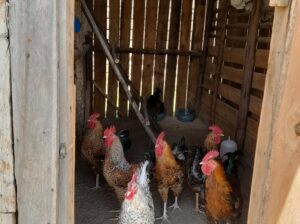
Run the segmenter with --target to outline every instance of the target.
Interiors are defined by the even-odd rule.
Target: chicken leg
[[[100,178],[100,176],[98,172],[96,175],[96,186],[92,188],[91,189],[95,190],[100,189],[100,183],[99,185],[100,180],[99,182]]]
[[[175,196],[175,201],[173,205],[169,206],[169,208],[173,208],[173,211],[177,209],[180,209],[178,210],[182,211],[178,204],[178,198],[179,197]]]
[[[169,222],[167,212],[167,202],[164,202],[164,205],[163,216],[162,216],[158,218],[155,219],[157,220],[162,219],[162,220],[161,224],[162,223],[165,221]]]

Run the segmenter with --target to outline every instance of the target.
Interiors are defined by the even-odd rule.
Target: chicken
[[[220,127],[216,125],[213,125],[209,127],[209,131],[210,129],[211,131],[207,136],[204,142],[204,147],[206,151],[206,152],[211,150],[218,149],[218,146],[221,142],[221,137],[224,136],[223,131]]]
[[[158,183],[158,190],[163,201],[164,205],[163,216],[157,219],[163,219],[163,221],[168,220],[167,211],[166,207],[167,205],[168,193],[170,189],[173,192],[175,197],[175,203],[171,207],[175,209],[179,208],[178,203],[178,197],[183,189],[184,175],[184,168],[176,160],[169,145],[164,139],[165,134],[162,131],[157,138],[155,148],[155,153],[156,161],[154,173],[154,176]]]
[[[96,119],[100,117],[100,113],[93,113],[89,118],[87,123],[88,129],[83,138],[81,146],[81,153],[84,159],[85,159],[89,162],[92,167],[92,168],[96,173],[96,187],[94,188],[99,188],[99,174],[101,171],[101,159],[104,158],[105,154],[105,148],[104,143],[102,138],[103,134],[103,129],[102,125],[99,120]]]
[[[119,224],[154,224],[155,219],[154,218],[154,206],[152,196],[149,187],[149,179],[147,169],[149,165],[149,160],[143,163],[138,171],[134,173],[130,182],[128,185],[127,191],[125,195],[125,198],[122,204],[121,211],[119,218]]]
[[[199,167],[200,167],[199,162],[203,159],[204,155],[202,148],[194,146],[190,152],[188,158],[188,178],[187,176],[189,186],[195,194],[195,209],[193,209],[197,212],[202,212],[199,207],[199,197],[200,195],[202,200],[203,199],[204,189],[204,176],[202,172]]]
[[[104,164],[103,171],[104,176],[108,184],[113,188],[118,199],[121,203],[124,199],[124,196],[126,191],[128,182],[131,180],[132,175],[136,170],[138,168],[138,164],[129,164],[126,159],[124,155],[123,148],[119,138],[116,134],[116,127],[112,126],[104,131],[105,144],[106,148],[106,152]]]
[[[147,108],[149,115],[155,119],[155,120],[159,120],[163,118],[161,117],[158,116],[163,116],[164,112],[165,112],[165,108],[163,102],[160,100],[161,96],[161,91],[159,88],[155,88],[155,92],[148,98],[147,103]]]
[[[229,222],[233,221],[239,217],[242,211],[242,199],[239,186],[239,181],[234,176],[230,176],[226,175],[224,168],[221,162],[215,158],[219,157],[219,152],[216,150],[212,150],[207,153],[200,164],[201,164],[201,170],[207,177],[205,181],[205,202],[206,212],[208,223],[213,223],[221,221]]]

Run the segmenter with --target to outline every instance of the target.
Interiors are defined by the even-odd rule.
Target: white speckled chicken
[[[154,206],[152,196],[149,187],[149,180],[148,175],[147,168],[149,164],[149,161],[145,161],[141,166],[139,170],[133,174],[131,181],[129,182],[127,191],[125,195],[125,198],[123,202],[119,219],[119,224],[154,224],[155,219],[154,216]]]
[[[138,164],[130,164],[126,159],[123,151],[123,147],[119,138],[116,134],[116,127],[112,126],[104,131],[105,144],[106,148],[106,152],[103,170],[103,174],[107,182],[114,190],[117,197],[120,202],[122,202],[127,188],[127,185],[131,178],[133,174],[139,166]]]

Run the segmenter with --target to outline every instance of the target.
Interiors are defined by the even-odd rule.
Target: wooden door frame
[[[47,1],[29,0],[10,0],[10,13],[9,17],[10,33],[11,65],[13,125],[14,137],[15,172],[17,191],[18,224],[37,223],[74,223],[74,196],[75,154],[75,110],[74,59],[74,0],[51,0]]]
[[[300,182],[300,95],[299,87],[300,81],[300,65],[298,57],[300,50],[300,2],[297,0],[271,0],[270,4],[275,7],[275,15],[274,19],[267,76],[258,135],[250,202],[248,217],[248,223],[266,224],[283,223],[295,224],[300,222],[299,203],[300,194],[299,190]]]

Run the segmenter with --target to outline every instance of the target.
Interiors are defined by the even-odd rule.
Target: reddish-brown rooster
[[[169,189],[173,192],[175,197],[175,202],[171,207],[175,208],[173,209],[179,208],[178,203],[178,197],[181,192],[183,188],[184,176],[184,168],[176,161],[171,149],[168,143],[164,139],[165,135],[163,131],[157,138],[155,148],[155,154],[156,160],[155,171],[154,175],[158,183],[158,190],[164,203],[164,207],[163,216],[158,219],[163,219],[163,221],[168,220],[167,211],[167,207],[166,209],[167,203]]]
[[[128,182],[131,180],[132,175],[139,166],[138,164],[129,164],[126,159],[124,155],[123,148],[119,138],[116,134],[116,129],[113,125],[112,127],[108,128],[104,131],[105,144],[106,148],[106,152],[103,171],[104,176],[107,182],[114,190],[117,197],[120,202],[122,202],[126,191]]]
[[[98,113],[93,113],[89,118],[87,123],[88,129],[83,138],[81,146],[81,153],[84,159],[86,159],[92,167],[92,168],[96,173],[97,174],[96,179],[96,187],[94,188],[99,188],[99,174],[101,171],[101,159],[104,158],[105,153],[105,149],[103,139],[102,140],[103,134],[103,129],[102,125],[98,119],[101,115]]]
[[[232,221],[239,217],[242,211],[242,198],[237,178],[235,181],[226,175],[224,168],[221,162],[216,159],[219,155],[219,152],[216,150],[212,150],[207,153],[204,157],[201,163],[201,170],[207,177],[205,181],[205,203],[207,219],[210,224],[221,221],[231,222]]]
[[[207,136],[204,142],[204,150],[206,151],[210,151],[216,149],[218,149],[218,146],[221,142],[221,137],[224,136],[223,131],[220,127],[216,125],[213,125],[209,127],[209,131],[210,129],[211,131]]]

